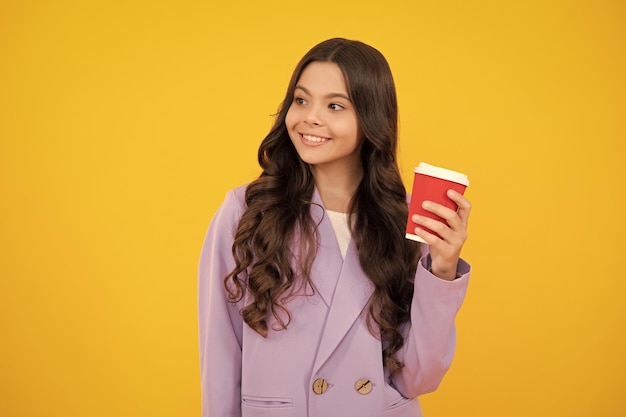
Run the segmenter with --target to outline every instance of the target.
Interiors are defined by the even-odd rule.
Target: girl
[[[461,194],[449,193],[459,208],[456,212],[428,201],[424,207],[448,222],[414,217],[412,221],[438,233],[441,238],[417,228],[415,232],[429,244],[422,246],[404,238],[408,212],[407,197],[397,165],[397,106],[395,88],[389,66],[379,51],[358,41],[332,39],[316,45],[298,62],[273,127],[259,147],[258,158],[263,173],[249,185],[230,191],[212,221],[203,247],[199,268],[199,325],[203,416],[376,417],[421,417],[418,395],[435,390],[451,362],[455,346],[454,320],[466,290],[471,266],[459,258],[465,240],[470,204]]]

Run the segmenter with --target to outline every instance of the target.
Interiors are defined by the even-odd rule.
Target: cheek
[[[343,131],[345,136],[353,138],[356,142],[361,142],[364,136],[362,131],[359,126],[355,121],[351,120],[346,122],[343,126]]]
[[[293,127],[293,124],[295,121],[296,120],[295,113],[292,106],[290,106],[285,118],[285,124],[288,130]]]
[[[285,121],[284,123],[289,137],[292,142],[296,145],[296,136],[299,136],[296,132],[297,118],[296,111],[294,111],[293,107],[290,107],[285,117]]]
[[[361,143],[364,141],[365,137],[365,136],[362,130],[358,125],[357,123],[356,130],[356,134],[359,142]]]

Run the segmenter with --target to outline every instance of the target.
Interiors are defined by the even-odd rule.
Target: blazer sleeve
[[[202,400],[202,417],[241,417],[241,354],[243,321],[238,306],[227,301],[227,293],[224,287],[224,278],[235,268],[231,250],[234,235],[243,206],[234,192],[230,191],[213,218],[208,230],[201,253],[199,264],[198,297],[199,319],[199,342]]]
[[[451,364],[456,346],[455,317],[465,297],[471,268],[464,260],[460,259],[456,270],[462,276],[452,281],[439,279],[427,270],[428,251],[419,262],[414,283],[414,294],[411,307],[411,319],[404,329],[405,341],[397,356],[405,365],[392,381],[401,394],[408,398],[414,398],[422,394],[434,391],[439,385]]]

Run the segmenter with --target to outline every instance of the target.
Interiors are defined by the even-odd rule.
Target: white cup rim
[[[420,162],[420,164],[414,169],[414,173],[426,175],[442,179],[461,184],[469,188],[469,180],[467,175],[451,170],[443,168],[428,164],[424,162]]]

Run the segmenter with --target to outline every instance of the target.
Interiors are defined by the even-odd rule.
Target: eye
[[[336,110],[336,111],[345,109],[345,107],[340,104],[336,103],[332,103],[328,105],[331,110]]]
[[[295,97],[294,99],[294,103],[298,104],[300,105],[305,104],[305,100],[301,97]]]

